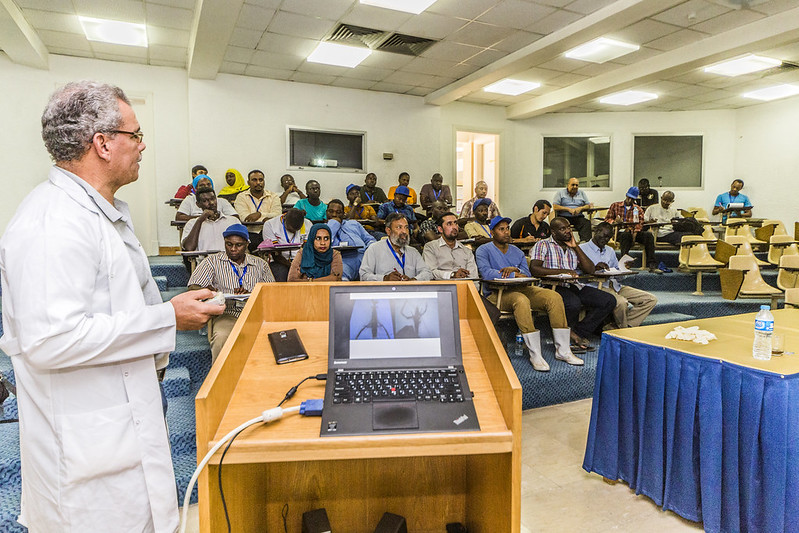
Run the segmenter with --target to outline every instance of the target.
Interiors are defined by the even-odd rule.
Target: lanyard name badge
[[[364,193],[367,198],[369,201],[370,202],[374,202],[374,195],[370,195],[364,188]]]
[[[443,187],[441,190],[437,191],[436,192],[434,188],[433,191],[433,193],[436,201],[438,200],[440,196],[443,191]]]
[[[248,265],[245,265],[240,275],[235,263],[231,262],[231,265],[238,282],[239,288],[243,287],[243,279],[247,273]],[[246,303],[244,301],[234,300],[233,305],[234,309],[242,309]]]
[[[405,273],[404,269],[405,265],[405,262],[406,256],[403,254],[401,259],[395,251],[392,245],[389,240],[390,239],[386,239],[387,244],[390,250],[396,261],[400,266],[402,270],[403,276]]]
[[[260,211],[260,209],[262,204],[264,200],[264,198],[261,198],[260,202],[256,205],[255,203],[255,199],[250,194],[250,198],[253,205],[255,207],[255,211],[261,212]]]

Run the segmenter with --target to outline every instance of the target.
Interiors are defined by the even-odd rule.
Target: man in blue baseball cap
[[[189,280],[189,289],[206,288],[228,294],[249,294],[257,283],[275,281],[270,268],[264,259],[248,254],[249,233],[247,227],[237,222],[227,227],[223,232],[225,251],[212,254],[205,258],[193,272]],[[227,300],[225,312],[209,321],[209,339],[212,351],[212,361],[216,359],[240,314],[245,302],[237,300]]]
[[[473,203],[473,209],[474,220],[467,222],[463,229],[469,237],[474,239],[477,246],[484,244],[492,240],[490,224],[496,217],[492,219],[489,218],[490,207],[493,202],[490,198],[479,198]]]
[[[410,191],[408,187],[400,184],[395,190],[393,199],[381,204],[378,210],[377,217],[384,225],[388,215],[395,212],[404,215],[408,220],[408,224],[413,230],[418,222],[412,208],[406,204]]]
[[[619,244],[621,256],[627,254],[635,242],[643,245],[648,268],[650,272],[662,274],[664,272],[657,268],[657,262],[655,258],[655,236],[652,232],[645,230],[643,226],[644,218],[644,210],[634,202],[639,198],[640,191],[635,185],[628,189],[624,200],[612,203],[608,209],[605,221],[618,227],[617,240]]]

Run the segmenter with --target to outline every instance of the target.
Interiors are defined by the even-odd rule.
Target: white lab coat
[[[79,184],[54,167],[47,182],[40,184],[21,204],[0,243],[4,336],[0,340],[0,348],[11,357],[16,375],[20,421],[22,476],[22,512],[19,520],[33,532],[176,531],[178,524],[176,488],[153,354],[172,351],[175,344],[175,318],[172,304],[146,305],[129,253],[117,231]],[[118,201],[117,208],[127,213],[127,206]]]

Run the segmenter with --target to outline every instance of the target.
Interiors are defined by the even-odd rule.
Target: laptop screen
[[[457,310],[457,294],[455,285],[427,284],[423,285],[331,287],[330,300],[330,334],[331,362],[359,361],[365,363],[371,360],[394,361],[438,358],[440,365],[453,364],[451,360],[455,356],[460,363],[460,343]]]

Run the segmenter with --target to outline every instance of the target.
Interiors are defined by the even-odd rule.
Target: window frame
[[[544,161],[545,152],[544,149],[544,144],[547,138],[583,138],[587,139],[597,137],[606,137],[609,139],[608,158],[608,182],[607,186],[593,187],[589,187],[582,183],[580,184],[580,188],[589,191],[611,191],[613,188],[613,153],[614,135],[609,132],[600,133],[600,132],[593,133],[562,133],[542,134],[540,143],[541,151],[541,167],[542,174],[541,191],[556,191],[565,188],[566,184],[555,186],[545,186]]]

